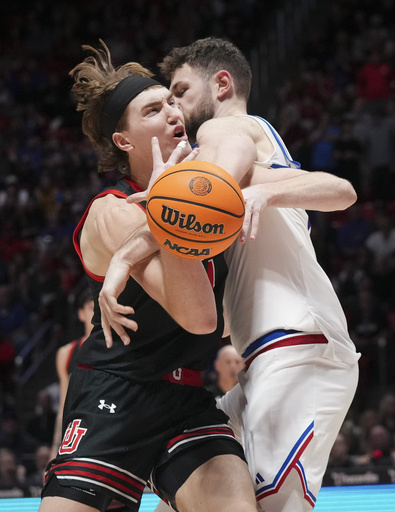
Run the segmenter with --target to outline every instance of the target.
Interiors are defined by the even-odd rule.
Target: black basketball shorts
[[[104,510],[113,498],[127,505],[131,511],[138,511],[142,494],[149,478],[153,480],[159,495],[174,503],[174,496],[178,489],[195,469],[208,460],[220,454],[234,454],[245,460],[242,447],[235,439],[232,431],[227,425],[228,417],[217,408],[213,395],[202,387],[180,384],[165,380],[142,383],[129,381],[103,371],[76,368],[71,377],[63,415],[64,437],[57,457],[48,465],[42,496],[62,496]]]

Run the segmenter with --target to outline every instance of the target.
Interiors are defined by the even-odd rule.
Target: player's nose
[[[177,122],[181,119],[182,115],[179,109],[173,106],[169,105],[167,105],[166,109],[166,113],[167,119],[169,123],[173,124]]]

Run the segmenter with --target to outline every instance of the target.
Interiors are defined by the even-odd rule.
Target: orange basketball
[[[217,165],[207,162],[195,160],[176,164],[160,175],[151,188],[147,201],[147,214],[148,224],[152,233],[158,242],[168,251],[185,258],[204,259],[209,258],[223,251],[237,238],[242,226],[245,212],[244,201],[239,185],[229,173]]]

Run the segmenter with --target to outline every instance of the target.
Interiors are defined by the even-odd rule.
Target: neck
[[[247,115],[247,106],[245,100],[239,99],[235,97],[230,99],[226,99],[222,101],[217,103],[217,105],[214,117],[217,118],[221,117],[225,117],[239,115]]]
[[[136,154],[137,158],[133,158],[129,157],[129,164],[130,170],[129,177],[143,189],[141,190],[146,190],[148,186],[149,180],[152,173],[153,169],[152,157],[147,160],[139,157]]]

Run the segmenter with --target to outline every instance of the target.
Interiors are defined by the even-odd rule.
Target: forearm
[[[201,261],[183,258],[171,254],[157,244],[147,226],[144,226],[125,242],[123,246],[114,254],[106,276],[107,286],[116,288],[111,293],[118,298],[130,275],[142,285],[146,292],[164,307],[167,311],[184,329],[197,334],[204,334],[215,330],[217,321],[215,300],[213,291],[204,267]]]
[[[117,299],[125,287],[130,276],[137,281],[152,298],[161,304],[172,317],[178,323],[186,330],[198,334],[206,334],[215,330],[217,321],[216,308],[213,291],[203,264],[199,261],[187,260],[171,254],[160,248],[146,225],[134,233],[114,254],[107,269],[105,280],[99,296],[99,301],[102,317],[102,324],[108,348],[112,345],[111,325],[126,345],[130,342],[130,337],[125,331],[124,327],[135,331],[138,327],[134,320],[125,316],[135,313],[131,305],[118,304]]]
[[[212,287],[202,262],[197,260],[188,259],[173,255],[164,249],[160,249],[160,253],[151,259],[144,270],[141,283],[149,294],[162,305],[175,321],[188,331],[197,334],[205,334],[215,331],[217,324],[217,316],[215,299]]]
[[[316,171],[314,172],[304,172],[297,176],[277,181],[268,182],[259,184],[259,178],[255,177],[250,184],[255,184],[261,189],[261,193],[267,197],[267,207],[276,207],[301,208],[306,210],[329,211],[343,210],[355,203],[357,196],[353,187],[348,181],[333,175],[325,172]]]
[[[159,251],[159,246],[152,235],[149,229],[148,224],[144,224],[141,228],[134,232],[114,254],[112,258],[117,264],[126,265],[130,269],[137,265],[147,258]]]

